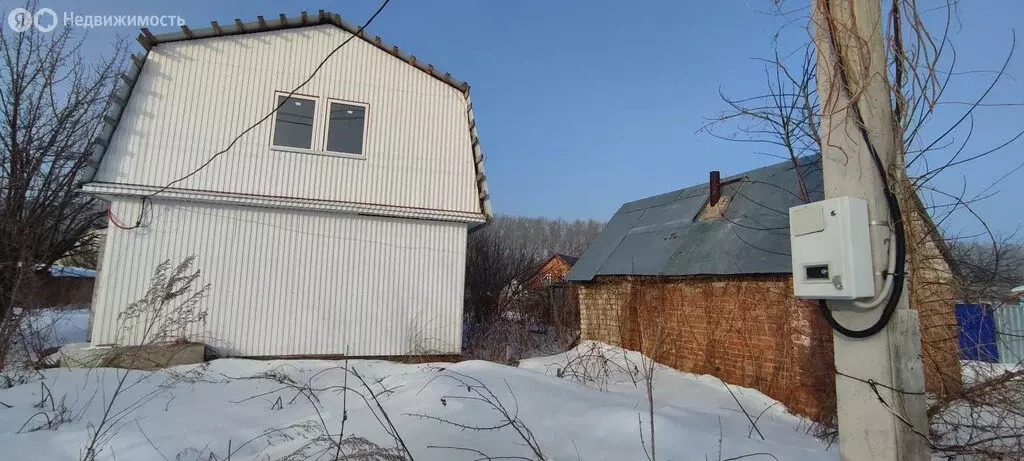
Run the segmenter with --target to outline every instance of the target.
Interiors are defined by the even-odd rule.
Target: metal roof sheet
[[[809,200],[814,201],[823,199],[821,167],[818,156],[800,158],[798,167],[788,161],[749,171],[722,179],[722,195],[729,200],[722,217],[700,220],[699,216],[707,202],[709,187],[707,183],[623,204],[567,275],[567,280],[588,281],[599,275],[708,275],[782,273],[790,273],[788,221],[788,208],[803,202],[797,177],[803,178]]]

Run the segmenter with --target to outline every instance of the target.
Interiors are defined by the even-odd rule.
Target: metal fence
[[[995,324],[997,335],[997,345],[999,352],[999,362],[1016,364],[1024,361],[1024,305],[1004,305],[995,308]]]

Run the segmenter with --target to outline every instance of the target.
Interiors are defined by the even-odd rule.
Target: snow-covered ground
[[[54,348],[71,343],[80,343],[86,341],[88,319],[89,315],[88,308],[68,307],[58,308],[35,309],[22,313],[20,330],[14,336],[14,341],[8,353],[6,360],[7,365],[22,366],[27,362],[35,363],[42,359],[42,355],[49,354]]]
[[[992,363],[979,361],[961,360],[962,377],[965,384],[972,384],[980,381],[994,378],[1008,372],[1015,372],[1021,370],[1024,366],[1022,364]]]
[[[25,320],[30,322],[31,331],[39,333],[38,339],[48,347],[58,347],[65,344],[82,342],[86,340],[87,327],[89,315],[88,308],[70,309],[42,309],[34,310],[28,314]]]
[[[347,405],[343,454],[373,448],[353,437],[361,437],[398,454],[397,441],[387,433],[393,426],[415,460],[475,460],[486,456],[537,458],[525,439],[535,438],[534,446],[549,460],[647,460],[641,439],[648,437],[647,398],[639,374],[640,355],[588,342],[569,353],[526,360],[517,368],[480,361],[411,365],[364,360],[340,361],[299,360],[263,361],[223,359],[199,366],[184,366],[158,372],[130,372],[124,383],[127,388],[112,404],[113,424],[100,424],[123,369],[49,369],[36,381],[1,391],[0,420],[0,459],[79,460],[93,433],[101,433],[99,459],[136,460],[167,459],[226,459],[230,448],[230,460],[329,459],[336,450],[323,434],[337,437]],[[686,374],[662,367],[655,373],[654,386],[657,460],[723,460],[761,452],[745,460],[838,460],[838,451],[805,433],[809,422],[787,413],[781,405],[754,390],[731,387],[743,410],[717,378]],[[742,410],[754,418],[765,440],[761,440]],[[510,424],[498,409],[502,405],[516,424]],[[368,390],[378,395],[380,410]],[[382,456],[356,459],[395,459]]]

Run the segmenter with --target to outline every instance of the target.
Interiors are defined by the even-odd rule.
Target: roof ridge
[[[707,182],[701,182],[678,189],[656,194],[625,202],[621,205],[622,207],[661,196],[675,195],[674,200],[689,198],[681,195],[691,192],[695,193],[709,186]],[[756,173],[784,167],[784,165],[792,166],[793,160],[789,159],[780,162],[757,167],[728,176],[722,177],[720,182],[724,183],[748,177]],[[813,155],[801,156],[797,158],[798,163],[801,168],[819,162],[819,155],[815,154]]]
[[[299,16],[287,17],[283,12],[275,19],[266,19],[259,14],[256,21],[244,23],[237,17],[231,25],[221,25],[215,20],[211,22],[211,27],[199,29],[191,29],[186,25],[181,26],[181,31],[158,34],[154,34],[144,27],[136,40],[148,51],[159,44],[256,33],[328,25],[333,25],[349,33],[407,63],[462,92],[468,94],[469,84],[454,78],[447,72],[442,73],[431,64],[421,61],[414,55],[402,52],[399,47],[384,42],[379,35],[370,36],[365,30],[360,31],[359,26],[345,21],[339,14],[320,9],[316,15],[310,15],[306,10],[301,11]]]

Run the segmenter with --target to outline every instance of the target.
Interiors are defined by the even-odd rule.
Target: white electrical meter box
[[[869,224],[866,201],[853,197],[841,197],[797,206],[789,208],[791,248],[794,291],[796,297],[812,299],[839,299],[846,300],[873,297],[875,292],[869,231]]]

